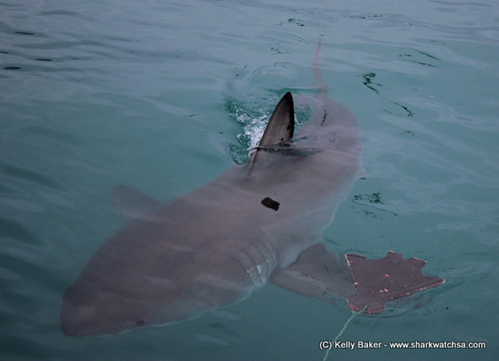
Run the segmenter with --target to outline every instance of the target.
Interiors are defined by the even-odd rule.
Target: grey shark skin
[[[106,241],[92,256],[77,279],[64,294],[60,313],[62,333],[69,336],[114,334],[140,326],[164,324],[188,319],[208,310],[229,305],[244,299],[254,290],[270,282],[303,295],[322,298],[331,294],[352,295],[352,282],[342,275],[335,259],[318,241],[322,230],[329,224],[340,202],[344,200],[362,169],[360,162],[362,147],[358,139],[358,124],[350,111],[327,97],[327,89],[322,83],[316,58],[315,69],[318,91],[314,97],[301,97],[300,102],[307,101],[314,112],[309,121],[305,122],[294,137],[294,117],[293,98],[290,93],[285,94],[275,109],[260,143],[246,164],[233,166],[210,183],[163,204],[125,186],[117,186],[113,191],[113,200],[127,224]]]

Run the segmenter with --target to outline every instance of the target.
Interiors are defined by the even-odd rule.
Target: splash
[[[230,117],[232,118],[242,125],[242,133],[237,136],[238,143],[232,143],[230,146],[230,154],[234,161],[239,164],[245,163],[248,159],[248,151],[252,148],[258,146],[260,140],[263,135],[266,125],[270,117],[270,112],[267,112],[260,108],[253,107],[249,104],[243,104],[232,98],[227,100],[226,107],[229,111]]]
[[[242,133],[237,136],[238,143],[234,143],[230,144],[230,154],[235,163],[242,164],[248,161],[248,151],[253,148],[257,147],[262,137],[271,114],[271,110],[265,110],[250,102],[246,103],[241,102],[233,98],[228,98],[225,105],[229,112],[230,117],[242,125]],[[307,106],[297,106],[295,109],[295,132],[311,115],[311,109]]]

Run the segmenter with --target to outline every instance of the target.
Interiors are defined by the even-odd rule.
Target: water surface
[[[322,360],[318,341],[335,337],[351,313],[343,301],[333,306],[270,286],[260,290],[243,302],[178,325],[140,329],[110,337],[67,338],[59,330],[60,297],[101,242],[122,225],[110,202],[109,192],[114,184],[128,184],[163,202],[205,183],[244,158],[246,150],[258,136],[258,128],[284,92],[313,94],[312,61],[318,37],[323,34],[321,61],[330,96],[350,108],[359,120],[364,148],[363,164],[368,176],[357,181],[349,197],[340,206],[333,223],[323,234],[329,249],[377,258],[391,250],[427,260],[424,272],[445,278],[447,284],[395,304],[380,316],[357,316],[342,336],[343,341],[438,341],[487,342],[486,350],[391,350],[331,350],[330,360],[442,359],[494,359],[499,352],[496,306],[499,301],[498,265],[499,243],[499,171],[498,74],[499,4],[495,1],[233,1],[49,1],[5,0],[0,3],[0,161],[1,309],[0,352],[1,359],[101,360]]]

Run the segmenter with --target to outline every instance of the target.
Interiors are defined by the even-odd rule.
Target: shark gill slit
[[[277,266],[277,260],[273,251],[267,241],[262,240],[261,245],[263,247],[258,247],[253,244],[244,249],[237,261],[244,269],[255,286],[258,287],[265,285],[270,276],[270,275]],[[265,262],[261,262],[262,259]]]

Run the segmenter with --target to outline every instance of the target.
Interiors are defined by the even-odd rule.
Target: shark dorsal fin
[[[136,219],[143,218],[154,210],[159,208],[161,206],[161,202],[157,201],[134,189],[124,185],[118,185],[113,188],[111,194],[113,204],[120,214],[121,219],[126,223],[129,223]]]
[[[293,98],[290,92],[287,92],[281,99],[277,105],[269,121],[259,144],[252,156],[251,161],[253,165],[258,160],[265,157],[266,151],[266,147],[273,145],[280,145],[289,144],[289,141],[292,139],[294,131],[294,107]]]
[[[277,105],[268,123],[259,145],[264,146],[281,143],[291,140],[294,132],[294,107],[293,98],[290,92],[287,92],[281,99]]]

